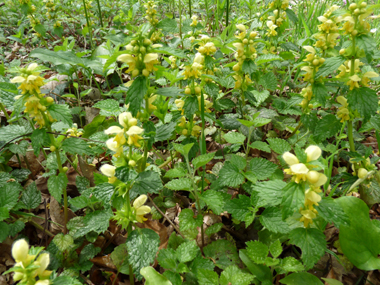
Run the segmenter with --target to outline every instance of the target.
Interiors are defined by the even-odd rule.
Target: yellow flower
[[[114,154],[115,157],[119,157],[122,153],[123,152],[123,148],[121,144],[120,146],[119,143],[112,138],[106,141],[106,144],[107,148],[117,153]]]
[[[285,173],[293,175],[293,178],[296,183],[300,183],[302,181],[306,181],[307,179],[307,174],[309,171],[305,164],[301,163],[297,163],[299,164],[294,164],[290,166],[290,169],[284,169]]]
[[[286,163],[290,166],[295,165],[293,164],[298,164],[299,162],[298,158],[293,154],[289,152],[285,152],[282,157]]]
[[[368,171],[364,168],[360,168],[358,171],[358,177],[361,179],[365,179],[367,177]]]
[[[185,116],[182,116],[180,119],[180,123],[178,125],[179,127],[184,128],[186,127],[186,120]]]
[[[372,78],[380,76],[375,72],[371,71],[364,73],[362,78],[361,81],[362,85],[364,86],[368,86],[369,80],[369,78]]]
[[[49,277],[52,272],[45,269],[48,267],[50,260],[49,254],[45,253],[41,254],[40,254],[36,261],[35,260],[34,265],[39,265],[39,267],[40,268],[36,269],[35,274],[36,275],[41,279],[45,279],[45,278]],[[45,283],[48,284],[50,283]],[[48,279],[47,281],[49,281]]]
[[[267,26],[269,29],[268,33],[266,34],[271,37],[273,36],[276,36],[277,34],[276,28],[279,26],[275,25],[272,21],[267,21]]]
[[[142,139],[144,138],[139,135],[145,130],[137,126],[132,126],[126,133],[128,136],[128,142],[127,142],[130,146],[133,145],[137,147],[141,147],[141,145],[137,142]]]
[[[16,262],[18,263],[27,261],[28,258],[29,246],[25,239],[19,239],[13,244],[12,249],[12,255]]]
[[[152,112],[158,108],[154,105],[152,103],[156,100],[157,96],[158,95],[154,95],[152,96],[148,99],[149,106],[148,107],[148,108],[150,112]]]
[[[118,56],[117,60],[122,62],[127,63],[129,68],[128,69],[126,72],[127,73],[133,72],[136,68],[137,62],[138,62],[138,58],[133,56],[130,54],[125,54]]]
[[[151,208],[148,206],[146,206],[144,205],[147,199],[147,196],[145,195],[141,195],[133,202],[133,206],[136,217],[136,220],[140,223],[142,223],[148,219],[143,216],[151,212]]]
[[[200,126],[195,125],[192,129],[192,130],[191,134],[195,137],[198,137],[199,136],[202,129]]]
[[[158,62],[158,54],[156,53],[149,53],[144,56],[144,61],[146,69],[148,72],[152,72],[154,70],[158,70],[154,68],[154,64],[157,64]]]
[[[312,145],[305,149],[305,153],[307,154],[307,162],[313,161],[318,159],[321,156],[322,152],[322,151],[318,146]]]
[[[302,216],[300,220],[300,221],[304,223],[304,227],[306,228],[311,224],[313,223],[312,219],[316,218],[316,210],[303,210],[300,212]]]
[[[181,111],[182,115],[184,112],[183,107],[185,103],[185,101],[181,99],[176,99],[175,102],[175,104],[179,111]]]
[[[21,69],[21,75],[15,77],[9,82],[14,83],[21,83],[21,85],[17,88],[22,91],[22,95],[28,92],[31,94],[35,93],[40,94],[40,86],[44,85],[43,78],[39,76],[40,72],[35,70],[39,67],[36,63],[32,63],[26,68]]]
[[[313,208],[314,204],[316,206],[320,205],[317,203],[320,202],[322,199],[323,198],[314,191],[310,189],[308,189],[305,193],[305,207],[307,207],[311,210],[315,208]]]
[[[354,88],[358,88],[360,87],[359,84],[360,80],[361,82],[361,78],[357,75],[355,73],[355,75],[348,77],[351,79],[346,83],[350,88],[350,90],[353,90]]]
[[[197,26],[198,22],[197,21],[198,17],[195,15],[194,14],[191,18],[192,20],[192,24],[191,22],[190,26],[193,27]]]
[[[237,27],[236,28],[241,31],[240,32],[239,34],[239,31],[237,35],[234,36],[237,38],[241,40],[243,40],[245,38],[246,34],[246,28],[243,24],[239,24],[235,26]]]
[[[83,133],[82,131],[78,131],[78,127],[76,123],[74,123],[72,127],[72,128],[69,129],[65,132],[71,137],[80,137]]]
[[[112,184],[113,183],[118,179],[115,177],[115,173],[116,167],[108,164],[105,164],[101,166],[99,170],[105,175],[110,178],[109,179],[108,182]]]

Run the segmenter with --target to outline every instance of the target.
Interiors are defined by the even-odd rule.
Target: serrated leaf
[[[0,221],[2,221],[8,218],[9,218],[9,211],[8,209],[4,207],[0,207]]]
[[[200,199],[204,201],[209,208],[217,215],[222,214],[220,213],[224,211],[224,206],[226,201],[229,196],[228,194],[224,194],[220,192],[214,191],[216,190],[208,190],[204,192],[200,198]]]
[[[101,248],[100,247],[96,247],[92,244],[87,244],[87,245],[83,247],[79,256],[79,263],[82,263],[89,260],[90,259],[96,256],[101,250]]]
[[[376,114],[377,109],[378,105],[378,99],[376,91],[371,89],[367,87],[362,87],[360,88],[355,88],[349,93],[347,97],[347,101],[349,105],[352,110],[356,110],[364,119],[364,121],[368,121],[372,115]]]
[[[292,285],[306,284],[311,285],[323,285],[323,283],[315,276],[309,273],[305,272],[301,272],[297,273],[293,273],[280,280],[281,284]]]
[[[282,212],[282,216],[283,220],[284,220],[291,216],[297,211],[304,205],[305,197],[305,193],[302,185],[294,182],[290,182],[284,189],[283,187]]]
[[[327,95],[328,97],[328,91],[324,84],[320,83],[314,83],[312,88],[312,92],[314,95],[317,101],[318,102],[323,106],[325,106]]]
[[[19,183],[15,182],[8,182],[0,188],[0,207],[4,207],[10,210],[17,204],[18,199],[20,192],[24,190],[23,189]]]
[[[179,262],[184,263],[188,262],[192,260],[200,253],[200,249],[195,241],[194,240],[192,241],[185,242],[180,245],[179,246],[176,251],[176,256]]]
[[[74,138],[66,138],[68,139],[64,140],[61,146],[64,151],[71,154],[75,154],[84,155],[84,154],[88,155],[92,155],[94,153],[93,152],[89,145],[86,141],[80,139]]]
[[[71,235],[75,238],[83,237],[84,236],[90,232],[93,231],[99,234],[100,233],[106,231],[109,225],[109,220],[112,216],[113,215],[110,211],[106,210],[96,210],[98,211],[91,212],[87,214],[86,215],[83,219],[83,226],[76,229],[75,233]]]
[[[177,264],[176,253],[174,249],[168,248],[164,248],[160,250],[157,257],[157,260],[161,267],[165,268],[166,269],[170,269],[174,271],[176,271]]]
[[[283,259],[281,259],[280,264],[279,266],[284,273],[293,272],[304,271],[305,269],[301,262],[293,257],[286,257]]]
[[[242,134],[237,132],[230,132],[224,135],[224,139],[229,143],[234,144],[243,144],[246,138],[247,137]]]
[[[342,126],[342,123],[334,116],[336,115],[329,114],[325,116],[320,120],[318,120],[316,127],[315,127],[313,135],[317,141],[322,141],[333,136],[338,133]]]
[[[74,240],[72,236],[68,234],[65,235],[61,233],[59,234],[58,234],[54,237],[53,242],[58,248],[61,252],[63,252],[71,248],[74,243]]]
[[[239,251],[239,256],[240,258],[247,267],[250,272],[260,281],[261,281],[263,285],[266,284],[272,284],[273,275],[271,269],[265,265],[259,264],[254,263],[248,256],[247,250],[243,249]]]
[[[146,82],[147,78],[144,76],[138,76],[133,82],[131,86],[129,88],[126,95],[126,104],[130,103],[129,104],[129,109],[133,116],[135,118],[137,114],[140,110],[143,99],[146,94],[148,90]]]
[[[13,237],[22,230],[24,229],[25,225],[25,223],[19,220],[18,219],[15,223],[11,224],[9,224],[9,236]]]
[[[280,208],[276,207],[269,207],[264,210],[264,211],[260,216],[260,221],[263,226],[270,231],[276,233],[280,233],[285,234],[289,233],[290,229],[288,225],[285,221],[282,220],[282,213]]]
[[[241,270],[237,265],[232,265],[228,267],[222,272],[222,273],[220,277],[220,284],[223,285],[250,285],[254,278],[254,276]]]
[[[34,130],[31,136],[31,141],[33,150],[35,155],[38,156],[39,153],[41,148],[45,145],[47,145],[50,141],[50,140],[46,132],[45,128],[41,128],[43,129],[38,129]]]
[[[203,224],[203,216],[199,214],[196,217],[194,213],[191,209],[183,209],[179,215],[179,223],[181,231],[183,230],[183,231],[195,229],[198,227],[201,227]]]
[[[323,255],[325,253],[326,245],[325,235],[320,230],[313,228],[296,228],[289,233],[290,243],[295,245],[301,248],[302,253],[301,257],[306,268],[306,269],[311,269],[314,265]]]
[[[250,146],[251,148],[256,149],[269,153],[271,152],[271,150],[267,143],[260,141],[257,141],[253,142]]]
[[[315,80],[316,79],[321,76],[324,77],[332,73],[333,72],[337,71],[340,66],[346,61],[345,57],[341,56],[337,56],[335,57],[331,57],[326,59],[323,65],[320,67],[315,76]]]
[[[186,176],[187,173],[183,169],[179,168],[173,168],[175,169],[170,169],[166,172],[164,177],[167,178],[180,178]]]
[[[165,184],[165,187],[171,190],[178,191],[184,190],[189,191],[192,189],[192,183],[190,179],[188,178],[179,178],[181,179],[176,179],[172,180]]]
[[[11,141],[16,142],[21,139],[23,138],[23,136],[27,134],[27,131],[25,127],[23,126],[15,125],[11,124],[13,125],[2,126],[0,129],[0,141],[9,142]]]
[[[142,277],[139,273],[141,269],[152,264],[154,261],[160,243],[160,239],[158,234],[152,230],[143,228],[132,231],[129,235],[126,242],[128,250],[129,261],[133,268],[137,279],[141,281]]]
[[[286,152],[291,150],[291,145],[286,141],[280,138],[268,138],[267,140],[272,150],[278,154],[282,154]]]
[[[254,90],[253,89],[252,93],[255,98],[257,102],[256,106],[260,106],[270,95],[269,91],[265,90],[260,91]]]
[[[68,105],[51,104],[47,109],[48,113],[49,112],[53,119],[58,120],[56,121],[61,121],[65,123],[70,126],[72,126],[71,112],[70,111]]]
[[[283,248],[282,250],[282,245],[280,241],[281,240],[277,240],[275,241],[270,245],[269,250],[271,254],[274,258],[276,258],[281,255]]]
[[[41,201],[41,192],[38,190],[35,182],[32,182],[27,188],[27,189],[23,191],[22,196],[20,200],[25,206],[28,210],[36,208],[40,205]]]
[[[225,204],[225,210],[231,214],[236,219],[241,220],[239,221],[244,221],[246,215],[250,213],[249,209],[251,206],[250,198],[244,195],[239,195],[238,198],[232,199],[233,200],[228,200]]]
[[[194,167],[194,169],[198,169],[198,168],[203,166],[205,165],[214,158],[215,154],[215,152],[211,152],[213,153],[209,153],[198,156],[197,157],[193,159],[192,163]]]
[[[149,266],[147,267],[145,267],[141,268],[140,273],[145,279],[145,285],[172,285],[172,284],[167,278],[156,271],[153,267]]]
[[[198,270],[198,274],[197,278],[199,283],[203,285],[219,285],[219,279],[218,274],[214,271],[207,269],[201,268],[199,269]]]
[[[176,20],[167,18],[162,20],[157,24],[157,28],[161,29],[165,32],[174,34],[174,33],[178,32],[177,24]]]
[[[259,65],[270,62],[275,61],[277,60],[282,61],[282,58],[280,56],[272,54],[266,54],[258,57],[255,61],[256,64]]]
[[[247,247],[246,249],[249,257],[251,259],[256,263],[259,264],[263,264],[268,255],[269,251],[268,246],[258,241],[250,241],[246,243]]]
[[[264,87],[264,89],[268,89],[274,91],[277,89],[278,82],[277,78],[273,72],[268,72],[263,76],[261,76],[258,83]],[[281,56],[280,59],[282,59]]]
[[[94,108],[98,108],[102,111],[100,111],[100,115],[108,117],[111,116],[117,116],[121,113],[121,109],[117,100],[111,99],[108,99],[100,101],[93,105]]]
[[[175,129],[177,123],[173,122],[168,123],[170,124],[162,125],[156,128],[155,142],[161,141],[165,141],[170,138],[171,138]]]
[[[8,237],[9,233],[10,229],[9,231],[9,225],[6,223],[1,221],[0,224],[0,243],[1,243]]]
[[[184,112],[187,119],[193,118],[194,114],[199,110],[199,105],[198,100],[196,96],[189,96],[185,98]]]
[[[131,199],[132,199],[140,195],[151,193],[158,193],[163,187],[163,185],[160,176],[157,172],[150,170],[145,170],[147,171],[140,172],[136,178],[135,177],[134,183],[130,191],[130,195]]]
[[[92,191],[93,196],[107,204],[111,201],[111,198],[114,193],[115,189],[114,185],[113,185],[109,183],[99,183],[101,184],[97,184]]]
[[[47,185],[48,187],[49,193],[58,201],[60,201],[62,197],[63,191],[63,189],[66,189],[68,183],[68,179],[66,175],[67,174],[61,173],[56,176],[54,175],[49,177]]]
[[[209,236],[218,232],[222,229],[223,225],[223,223],[218,223],[214,224],[208,227],[205,231],[205,233]]]
[[[204,252],[206,259],[207,257],[212,258],[212,259],[217,267],[224,269],[231,265],[237,264],[239,261],[239,256],[238,256],[236,248],[230,241],[226,240],[216,240],[218,241],[214,241],[210,244],[205,247],[204,248]]]
[[[334,223],[339,229],[341,225],[345,226],[349,226],[350,221],[348,217],[345,213],[343,209],[334,199],[330,198],[323,198],[318,204],[320,205],[316,206],[316,210],[318,211],[318,215],[319,215],[328,222],[330,223]]]
[[[276,170],[277,169],[277,165],[276,165],[270,161],[263,158],[255,157],[257,158],[253,158],[250,162],[250,171],[254,173],[258,180],[264,180],[271,176]]]
[[[236,187],[244,182],[245,178],[243,174],[241,174],[238,167],[231,163],[231,162],[227,161],[222,168],[219,173],[219,178],[221,182],[220,182],[222,186]]]

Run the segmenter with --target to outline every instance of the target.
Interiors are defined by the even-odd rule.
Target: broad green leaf
[[[346,61],[346,58],[342,56],[337,56],[335,57],[331,57],[326,59],[323,65],[320,67],[315,76],[315,80],[316,79],[321,76],[324,77],[332,73],[332,72],[336,72],[341,65]]]
[[[347,96],[347,101],[351,109],[356,110],[363,117],[366,122],[371,118],[371,116],[376,114],[377,109],[378,105],[378,97],[376,91],[371,89],[367,87],[363,87],[359,88],[354,88]]]
[[[194,213],[191,209],[183,209],[179,215],[179,223],[181,231],[184,230],[184,231],[187,230],[196,229],[197,227],[201,227],[203,224],[203,216],[199,214],[196,217]]]
[[[161,267],[175,271],[176,271],[177,263],[176,253],[174,249],[168,248],[164,248],[160,250],[157,257],[157,260]]]
[[[283,249],[282,250],[282,245],[280,241],[281,240],[277,240],[271,244],[269,248],[269,250],[271,254],[274,258],[276,258],[281,254]]]
[[[45,128],[41,128],[43,129],[38,129],[34,130],[31,136],[31,141],[33,150],[35,155],[38,156],[39,153],[41,148],[45,145],[48,145],[50,141],[50,140],[46,132]]]
[[[298,22],[298,18],[294,11],[290,9],[286,9],[285,11],[289,19],[295,24],[299,23]]]
[[[11,224],[9,224],[9,236],[13,237],[18,233],[24,229],[25,225],[25,223],[19,220],[18,219],[15,223]]]
[[[291,285],[307,284],[310,285],[323,285],[323,283],[315,276],[309,273],[305,272],[300,272],[298,273],[293,273],[282,279],[280,281],[282,284]]]
[[[54,64],[55,65],[67,64],[74,65],[83,65],[83,60],[75,55],[75,53],[71,51],[60,51],[56,52],[41,48],[37,48],[30,52],[29,57],[33,57],[38,58],[43,61],[46,62],[50,62]]]
[[[324,84],[320,83],[314,83],[312,88],[312,92],[314,95],[317,101],[318,102],[323,106],[325,106],[326,100],[327,95],[328,97],[328,91]]]
[[[286,141],[280,138],[268,138],[267,140],[269,144],[271,149],[278,154],[282,155],[284,153],[291,150],[291,148],[290,144]]]
[[[205,165],[213,159],[215,155],[215,152],[211,152],[213,153],[209,153],[198,156],[197,157],[193,159],[192,163],[194,167],[194,169],[198,169],[198,168],[203,166]]]
[[[1,243],[8,237],[10,229],[9,230],[9,225],[5,222],[1,221],[0,224],[0,243]]]
[[[317,121],[316,127],[315,127],[313,135],[317,141],[322,141],[333,136],[338,133],[342,126],[342,123],[337,119],[335,115],[329,114]]]
[[[151,193],[158,193],[163,187],[163,185],[159,174],[156,172],[152,170],[145,170],[147,171],[140,172],[136,178],[135,177],[134,183],[130,191],[130,195],[131,199],[132,199],[140,195]]]
[[[190,143],[185,145],[179,144],[173,144],[174,149],[180,153],[186,158],[188,157],[188,155],[194,144],[195,143]]]
[[[349,218],[350,222],[350,226],[340,225],[339,238],[341,247],[344,254],[354,265],[360,269],[369,271],[372,270],[380,269],[380,260],[378,256],[380,252],[380,243],[378,242],[380,237],[380,228],[376,226],[369,218],[369,208],[362,200],[351,196],[352,197],[341,197],[335,200],[343,209],[346,214]]]
[[[239,261],[239,257],[236,248],[237,247],[230,242],[231,241],[225,240],[218,240],[214,241],[205,247],[204,248],[204,252],[206,259],[207,257],[212,258],[212,259],[215,263],[216,266],[222,269],[224,269],[231,265],[236,265]]]
[[[51,176],[49,177],[47,185],[48,187],[49,193],[59,202],[60,202],[62,197],[63,191],[63,189],[66,189],[68,183],[68,179],[66,175],[67,174],[61,173],[60,174]]]
[[[219,285],[219,279],[218,274],[214,271],[207,269],[201,268],[199,269],[198,270],[198,282],[203,285]]]
[[[250,171],[254,173],[258,180],[264,180],[268,178],[276,171],[277,167],[277,165],[276,165],[270,161],[263,158],[255,157],[250,162]]]
[[[64,276],[63,275],[56,277],[54,280],[54,285],[82,285],[82,283],[78,280],[73,277],[69,276]]]
[[[198,111],[199,111],[199,104],[198,100],[196,96],[189,96],[185,98],[184,112],[187,119],[193,118],[194,114]]]
[[[16,154],[25,155],[28,147],[29,146],[29,142],[24,140],[25,141],[21,141],[18,143],[14,143],[9,146],[9,150],[13,153]]]
[[[126,104],[129,104],[129,110],[135,118],[137,114],[140,110],[143,99],[146,94],[148,90],[147,83],[147,78],[144,76],[139,76],[134,80],[132,84],[129,88],[126,95]]]
[[[40,205],[41,201],[41,192],[38,190],[35,182],[32,182],[27,188],[27,189],[23,191],[22,196],[20,200],[25,206],[28,210],[36,208]]]
[[[283,271],[285,273],[293,272],[304,271],[305,269],[301,262],[293,257],[286,257],[282,259],[281,258],[280,265],[281,271]]]
[[[222,186],[236,187],[243,183],[245,179],[244,175],[240,173],[239,168],[233,164],[231,162],[227,161],[222,168],[219,173],[219,178],[221,182],[220,182]]]
[[[270,62],[278,60],[281,61],[283,60],[280,56],[272,54],[266,54],[258,57],[255,61],[256,64],[259,65]]]
[[[166,141],[166,140],[171,138],[173,135],[174,129],[175,131],[176,123],[174,122],[170,122],[169,124],[163,125],[160,126],[156,128],[155,142],[162,141]]]
[[[294,182],[290,182],[282,191],[283,191],[282,207],[282,216],[283,220],[284,220],[291,216],[297,211],[304,205],[305,195],[305,193],[302,185]]]
[[[252,190],[258,193],[260,200],[259,204],[265,206],[265,205],[272,206],[276,206],[280,204],[281,204],[283,194],[282,189],[287,185],[286,182],[276,179],[278,180],[274,180],[259,182],[257,184],[253,185]]]
[[[165,271],[163,274],[172,284],[173,285],[182,285],[183,280],[182,279],[180,274],[169,270]]]
[[[88,143],[85,141],[81,139],[75,138],[66,138],[68,139],[64,140],[61,146],[64,151],[71,154],[75,154],[84,155],[84,154],[88,155],[92,155],[94,153],[93,152]]]
[[[100,110],[100,115],[108,117],[111,116],[117,116],[121,113],[121,109],[117,100],[111,99],[108,99],[100,101],[93,105],[94,108],[99,108]]]
[[[248,241],[250,242],[246,242],[247,247],[246,250],[248,254],[248,257],[256,263],[259,264],[263,264],[268,255],[269,251],[268,246],[258,241]]]
[[[172,180],[165,184],[165,187],[171,190],[178,191],[184,190],[189,191],[193,188],[191,179],[187,178],[178,178],[180,179],[176,179]]]
[[[273,276],[271,271],[270,268],[264,265],[255,263],[248,257],[248,253],[246,249],[239,251],[239,256],[240,258],[247,267],[248,269],[259,281],[264,282],[268,281],[272,282]]]
[[[250,274],[245,272],[236,265],[232,265],[228,267],[222,272],[222,273],[220,277],[220,284],[223,285],[250,285],[254,278],[254,276]]]
[[[181,168],[173,168],[175,169],[170,169],[165,173],[164,177],[167,178],[180,178],[186,176],[187,173]]]
[[[156,90],[156,94],[164,96],[169,97],[177,98],[183,91],[184,90],[177,87],[163,87],[165,88],[160,88]]]
[[[301,248],[302,254],[301,258],[307,270],[308,269],[312,268],[314,265],[323,255],[325,253],[326,245],[325,235],[319,230],[315,228],[296,228],[289,233],[290,243],[295,245]]]
[[[326,197],[321,200],[316,207],[317,212],[318,210],[318,215],[319,215],[328,222],[330,223],[334,223],[339,229],[341,225],[348,226],[349,226],[350,221],[348,217],[345,213],[343,209],[340,205],[335,199],[329,198]]]
[[[248,209],[251,207],[251,202],[249,197],[245,195],[239,195],[239,197],[231,200],[228,200],[225,204],[225,210],[229,212],[236,219],[241,220],[239,221],[244,221],[246,215],[252,212]]]
[[[179,262],[184,263],[188,262],[192,260],[200,253],[200,249],[197,244],[195,240],[191,241],[185,242],[180,245],[179,246],[176,251],[176,256]]]
[[[257,102],[256,106],[260,106],[270,95],[269,91],[268,90],[256,91],[258,90],[253,90],[252,93],[255,98]]]
[[[82,263],[89,260],[90,259],[94,258],[101,250],[101,248],[100,247],[96,247],[92,244],[86,244],[81,251],[80,255],[79,256],[79,263]]]
[[[106,204],[108,204],[111,200],[111,198],[114,193],[115,189],[114,185],[113,185],[109,183],[100,183],[95,186],[92,191],[93,196],[97,198],[98,200],[102,201]]]
[[[223,223],[218,223],[214,224],[208,227],[205,231],[205,232],[208,236],[212,236],[210,235],[217,233],[222,229],[223,225]]]
[[[280,233],[285,234],[289,233],[290,229],[288,225],[285,221],[282,220],[282,216],[281,209],[277,207],[267,207],[260,216],[260,221],[263,226],[270,231],[276,233]]]
[[[6,142],[10,142],[11,141],[16,142],[21,139],[23,138],[23,136],[27,135],[27,131],[25,127],[23,126],[17,125],[11,124],[13,125],[2,126],[0,129],[0,141]]]
[[[127,245],[124,243],[115,248],[113,251],[110,256],[113,264],[115,265],[118,270],[124,274],[129,274],[129,270],[128,253]]]
[[[247,137],[242,134],[237,132],[230,132],[224,135],[224,139],[229,143],[234,144],[243,144],[246,138]]]
[[[61,252],[63,252],[70,249],[74,244],[74,240],[72,236],[68,234],[65,235],[61,233],[59,234],[58,234],[54,237],[53,242],[58,248]]]
[[[4,207],[10,210],[17,204],[18,199],[19,195],[23,190],[22,186],[19,183],[15,182],[8,182],[0,188],[0,207]]]
[[[65,123],[70,126],[72,126],[71,111],[70,113],[69,106],[67,105],[51,104],[47,109],[54,120],[61,121]]]
[[[267,143],[260,141],[257,141],[253,142],[250,146],[251,148],[256,149],[269,153],[271,152],[271,150]]]
[[[277,89],[278,81],[276,76],[272,71],[268,72],[263,76],[261,76],[258,83],[264,87],[264,89],[268,89],[272,91],[274,91]],[[280,59],[282,60],[281,56]]]
[[[13,84],[5,82],[0,82],[0,102],[10,110],[13,111],[14,108],[13,108],[15,101],[14,97],[18,94],[18,92],[17,87]],[[2,69],[3,65],[0,65],[0,70]]]
[[[220,213],[224,211],[224,206],[226,202],[230,197],[228,194],[224,194],[224,193],[213,190],[207,190],[201,195],[200,199],[204,201],[209,208],[217,215],[222,214]]]
[[[153,267],[149,266],[147,267],[145,267],[141,268],[140,273],[145,279],[145,285],[172,285],[172,284],[167,278],[156,271]]]
[[[327,278],[322,278],[324,277],[320,278],[325,281],[325,285],[344,285],[343,283],[335,279]]]
[[[83,237],[84,236],[92,231],[93,231],[99,234],[100,233],[106,231],[109,225],[109,220],[113,215],[110,211],[106,210],[96,210],[98,211],[91,212],[87,214],[86,215],[83,219],[83,226],[76,229],[75,233],[71,235],[75,238]]]
[[[257,70],[257,66],[256,66],[254,61],[250,59],[246,59],[246,61],[245,59],[242,66],[242,70],[244,73],[251,74],[255,71]]]
[[[2,221],[8,218],[9,218],[9,211],[8,209],[4,207],[0,207],[0,221]]]
[[[128,237],[126,242],[128,250],[129,261],[133,268],[137,279],[141,281],[142,277],[139,273],[141,269],[152,264],[154,262],[160,241],[159,235],[151,229],[142,228],[144,229],[137,229],[131,232]]]
[[[167,18],[162,20],[157,24],[157,28],[164,30],[162,31],[167,33],[171,33],[173,34],[178,32],[178,29],[176,20]]]

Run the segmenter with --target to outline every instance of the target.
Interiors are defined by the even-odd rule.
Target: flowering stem
[[[90,37],[90,42],[91,50],[93,46],[92,39],[92,32],[89,19],[88,16],[86,2],[87,1],[83,0],[83,2],[85,14],[87,25],[88,30]]]
[[[192,5],[191,0],[189,0],[189,11],[190,19],[192,17],[192,13],[191,6]]]
[[[1,102],[0,104],[0,108],[1,110],[4,114],[7,120],[11,119],[10,118],[3,104]]]
[[[100,22],[101,27],[103,27],[102,14],[100,5],[99,0],[96,0],[97,2],[99,16]]]
[[[355,152],[355,148],[353,136],[353,121],[351,120],[349,120],[347,126],[348,132],[348,136],[350,148],[350,151]]]

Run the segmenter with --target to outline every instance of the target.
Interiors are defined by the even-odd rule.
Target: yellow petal
[[[306,174],[310,171],[309,170],[303,163],[298,163],[300,164],[294,164],[290,166],[291,171],[296,174]]]
[[[106,134],[117,134],[123,131],[124,130],[117,126],[112,126],[110,127],[103,132]]]
[[[145,195],[140,195],[133,203],[133,207],[136,209],[140,208],[144,203],[145,205],[146,199],[147,201],[147,196]]]

